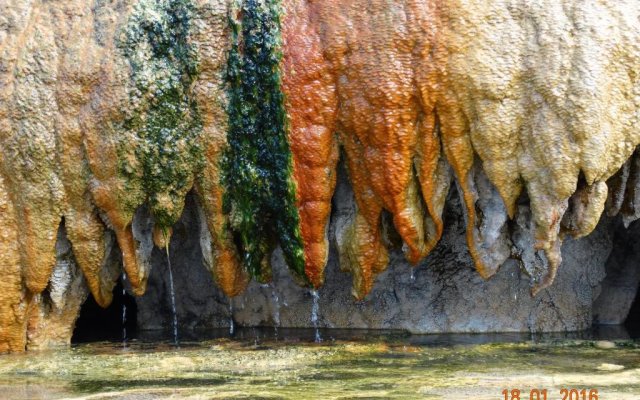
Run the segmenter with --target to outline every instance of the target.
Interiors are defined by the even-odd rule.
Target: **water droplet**
[[[311,290],[311,294],[313,300],[311,312],[311,321],[315,330],[315,342],[318,343],[323,342],[321,337],[318,325],[319,305],[319,300],[320,296],[317,290]]]

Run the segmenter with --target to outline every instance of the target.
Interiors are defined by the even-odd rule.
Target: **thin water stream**
[[[232,336],[234,335],[235,329],[235,325],[233,315],[233,302],[231,298],[229,300],[229,335]]]
[[[318,343],[322,342],[322,338],[320,334],[319,326],[318,322],[319,314],[319,304],[320,296],[317,290],[311,290],[312,299],[313,299],[311,311],[311,321],[315,331],[315,342]]]
[[[167,239],[165,249],[166,250],[167,264],[169,273],[170,293],[172,312],[172,321],[173,333],[174,345],[179,346],[178,330],[177,315],[175,295],[173,275],[172,270],[169,249],[169,242]]]
[[[122,299],[123,297],[122,306],[122,343],[123,347],[126,346],[127,340],[127,332],[126,325],[127,321],[126,317],[127,315],[127,311],[125,299],[126,295],[126,274],[124,270],[121,276],[122,292]]]
[[[275,286],[271,285],[271,295],[273,311],[273,322],[274,332],[276,340],[278,336],[278,329],[280,325],[280,306],[279,297],[277,292]]]

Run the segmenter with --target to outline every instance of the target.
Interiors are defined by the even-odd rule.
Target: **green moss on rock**
[[[147,197],[157,223],[163,227],[171,226],[181,216],[184,197],[192,185],[195,173],[201,169],[203,157],[198,138],[200,134],[202,124],[196,103],[190,96],[191,87],[197,76],[198,64],[196,48],[189,40],[191,22],[194,11],[190,0],[142,0],[135,7],[120,45],[131,66],[131,77],[133,85],[130,95],[133,108],[123,126],[126,131],[134,133],[139,141],[135,149],[135,166],[131,166],[131,161],[123,156],[121,172],[131,180],[138,179]]]
[[[239,6],[237,19],[231,17],[232,45],[228,60],[229,117],[228,138],[229,146],[224,158],[225,209],[230,215],[230,223],[245,264],[252,275],[261,281],[269,280],[271,272],[268,261],[273,248],[279,242],[283,250],[286,262],[297,277],[305,283],[303,246],[299,228],[299,217],[295,203],[295,187],[291,178],[291,155],[286,133],[286,118],[279,66],[281,58],[280,18],[281,8],[278,0],[245,0]]]

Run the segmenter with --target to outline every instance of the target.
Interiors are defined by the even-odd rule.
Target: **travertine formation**
[[[222,80],[228,40],[227,19],[229,6],[223,1],[152,0],[146,1],[87,2],[70,0],[51,2],[11,0],[0,3],[0,114],[2,229],[3,298],[0,302],[0,351],[24,349],[28,337],[30,347],[46,342],[38,338],[43,334],[67,344],[80,304],[66,318],[67,334],[56,335],[40,315],[49,316],[39,310],[71,307],[70,302],[56,300],[52,293],[71,293],[67,287],[88,287],[99,304],[107,307],[120,268],[109,263],[113,235],[122,254],[122,263],[134,291],[143,294],[150,266],[149,259],[154,243],[163,247],[169,239],[172,224],[180,217],[185,195],[194,185],[195,175],[207,226],[202,227],[211,244],[206,247],[213,272],[241,269],[232,248],[221,209],[220,160],[226,141],[226,119]],[[62,262],[56,252],[57,233],[62,225],[71,244],[74,262]],[[247,275],[216,273],[223,287],[242,287]],[[60,274],[76,276],[76,264],[85,277],[78,282],[55,278]],[[153,215],[144,215],[139,208],[148,203]]]
[[[351,223],[336,232],[342,268],[354,274],[354,295],[364,297],[388,262],[387,247],[395,229],[407,259],[415,264],[432,250],[443,232],[442,210],[450,186],[457,186],[464,200],[468,246],[479,273],[488,279],[508,257],[519,259],[532,280],[534,294],[550,285],[561,262],[559,249],[564,235],[584,236],[594,228],[606,205],[611,215],[621,213],[626,224],[640,216],[640,156],[633,153],[640,140],[640,87],[636,70],[640,63],[640,5],[634,0],[595,2],[586,1],[330,0],[155,0],[79,1],[6,0],[0,3],[0,212],[0,351],[68,342],[75,317],[88,289],[100,305],[107,306],[120,269],[109,257],[116,243],[134,293],[144,293],[153,246],[167,247],[188,191],[196,192],[202,221],[199,232],[204,261],[223,290],[231,297],[241,292],[251,278],[270,280],[269,255],[278,244],[301,285],[321,286],[328,253],[327,229],[339,155],[342,149],[358,207]]]
[[[303,236],[306,248],[307,272],[315,286],[320,284],[328,250],[325,233],[336,176],[335,171],[339,144],[343,147],[358,207],[353,223],[341,236],[341,267],[353,271],[355,296],[362,297],[372,288],[373,276],[386,268],[388,261],[387,252],[382,242],[380,226],[381,212],[386,209],[392,215],[395,228],[401,236],[407,258],[414,263],[425,257],[439,239],[442,231],[441,211],[451,180],[450,168],[443,157],[434,113],[438,67],[433,58],[436,43],[435,2],[423,1],[408,2],[356,1],[292,2],[284,26],[284,91],[287,96],[291,127],[291,138]]]
[[[534,280],[534,294],[551,284],[561,260],[559,250],[563,235],[584,236],[596,226],[608,196],[607,180],[621,168],[611,191],[612,214],[623,208],[627,219],[635,218],[635,184],[630,173],[634,161],[628,161],[640,139],[637,123],[640,117],[640,87],[636,71],[640,63],[639,4],[634,1],[610,2],[410,1],[343,1],[291,2],[284,26],[285,54],[283,87],[287,96],[291,125],[291,138],[308,275],[319,285],[328,250],[325,234],[333,188],[338,144],[343,148],[358,207],[353,223],[340,234],[341,267],[353,270],[355,295],[362,297],[370,290],[374,275],[386,267],[387,256],[381,235],[381,216],[386,209],[403,241],[406,258],[414,263],[427,255],[442,233],[442,207],[453,173],[466,207],[468,245],[479,273],[488,279],[509,256],[519,257]]]

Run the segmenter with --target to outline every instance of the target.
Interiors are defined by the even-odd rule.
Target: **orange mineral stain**
[[[285,1],[283,89],[287,99],[295,178],[298,190],[298,204],[305,247],[306,271],[315,286],[323,281],[322,272],[326,263],[326,227],[334,184],[338,142],[342,147],[357,206],[357,212],[341,246],[341,267],[354,272],[354,294],[360,299],[370,291],[375,276],[386,268],[389,257],[381,239],[380,218],[383,209],[390,212],[396,229],[404,241],[406,259],[415,264],[426,256],[438,240],[442,231],[441,211],[449,182],[448,168],[440,157],[440,146],[435,125],[433,86],[436,69],[429,63],[435,32],[433,22],[435,11],[435,3],[424,1],[391,3],[382,1],[363,2],[342,0],[319,2]]]
[[[532,230],[526,233],[544,254],[546,275],[533,277],[535,294],[550,285],[561,262],[560,247],[565,234],[581,237],[593,230],[604,208],[608,190],[604,183],[622,167],[640,141],[632,127],[638,119],[637,80],[632,70],[640,58],[634,41],[639,32],[625,15],[639,15],[638,5],[630,1],[586,6],[578,14],[562,6],[562,2],[507,6],[499,2],[444,0],[394,2],[346,0],[316,2],[284,0],[284,88],[291,125],[290,129],[308,274],[317,287],[326,261],[327,190],[335,180],[324,180],[335,164],[327,151],[337,141],[343,152],[357,206],[357,214],[339,244],[343,269],[354,271],[355,296],[361,298],[370,290],[375,274],[385,268],[388,259],[380,235],[380,214],[388,210],[403,241],[405,257],[416,264],[435,246],[442,232],[442,209],[453,170],[465,208],[468,248],[480,275],[488,279],[511,254],[509,232],[517,217],[519,198],[528,199]],[[627,186],[633,194],[634,184],[618,183],[616,212],[620,211]],[[312,155],[326,168],[320,180],[309,166]],[[308,193],[322,193],[322,203],[308,211]],[[623,215],[638,216],[628,201]],[[313,147],[305,144],[315,133],[318,138]],[[524,13],[537,22],[531,27]],[[544,34],[544,41],[530,40]],[[586,183],[579,185],[581,173]]]

